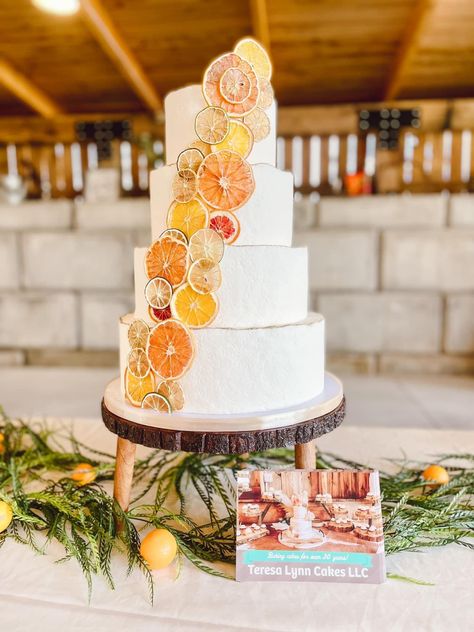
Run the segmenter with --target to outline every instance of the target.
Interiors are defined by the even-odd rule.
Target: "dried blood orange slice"
[[[251,83],[249,78],[241,69],[232,67],[224,71],[220,78],[220,82],[219,84],[221,95],[230,103],[236,104],[242,102],[249,97],[251,89]]]
[[[259,97],[258,101],[257,106],[263,109],[267,109],[272,105],[274,97],[273,89],[269,80],[259,76]]]
[[[147,324],[142,320],[135,320],[130,324],[128,331],[128,338],[129,344],[131,349],[140,348],[145,349],[149,333],[149,328]]]
[[[177,165],[178,171],[190,169],[189,170],[196,172],[200,164],[204,158],[204,154],[200,150],[196,148],[189,148],[182,151],[178,156],[177,161]]]
[[[263,110],[259,108],[255,108],[251,113],[244,118],[244,122],[252,131],[255,142],[259,142],[268,136],[270,132],[270,121],[267,115]]]
[[[127,362],[127,366],[129,371],[134,377],[139,378],[145,378],[148,374],[150,370],[150,364],[144,348],[133,348],[128,355]]]
[[[214,294],[200,294],[194,290],[189,284],[184,284],[174,293],[171,305],[171,309],[174,317],[192,328],[200,328],[205,327],[213,321],[218,311],[218,301]]]
[[[187,245],[188,244],[188,240],[184,232],[178,229],[174,228],[169,228],[162,232],[159,238],[160,239],[167,237],[174,239]]]
[[[229,121],[226,113],[221,107],[209,106],[199,112],[196,117],[195,122],[195,130],[200,140],[208,144],[213,144],[223,141],[229,130]]]
[[[157,392],[165,397],[169,402],[173,411],[178,411],[182,409],[184,405],[184,395],[183,390],[179,383],[175,381],[163,381],[159,384],[157,388]]]
[[[135,406],[141,406],[142,401],[146,394],[154,390],[155,384],[155,380],[152,372],[150,371],[146,377],[142,378],[137,378],[127,369],[125,373],[125,391],[127,399]]]
[[[208,228],[197,231],[190,240],[189,247],[189,252],[192,259],[194,261],[201,259],[206,259],[211,260],[214,264],[218,264],[221,261],[224,254],[224,243],[222,237],[212,229]]]
[[[188,268],[188,249],[186,245],[173,239],[167,237],[153,242],[146,255],[145,260],[145,267],[148,278],[163,277],[168,280],[173,287],[180,285],[184,280],[186,276]]]
[[[244,158],[245,158],[249,155],[253,145],[253,135],[249,127],[241,121],[234,120],[230,122],[230,127],[229,132],[223,141],[213,146],[213,151],[228,150],[234,151]]]
[[[252,38],[244,38],[237,43],[233,51],[242,58],[251,64],[255,72],[259,77],[263,77],[269,80],[271,78],[272,68],[268,54],[262,46]]]
[[[231,212],[221,211],[213,211],[210,215],[209,227],[220,235],[227,246],[235,242],[240,233],[240,225],[237,218]]]
[[[160,309],[149,307],[148,310],[151,319],[155,322],[161,322],[170,319],[172,315],[170,306],[165,307],[167,308]]]
[[[217,291],[221,285],[222,281],[222,274],[219,266],[209,259],[199,259],[191,265],[188,275],[188,283],[194,291],[200,294],[208,294]]]
[[[186,203],[173,203],[169,209],[167,219],[167,225],[171,228],[179,229],[184,234],[188,240],[198,230],[208,225],[208,210],[200,199],[196,198]]]
[[[197,149],[202,153],[204,157],[208,155],[211,151],[211,146],[207,143],[203,141],[198,139],[189,145],[190,150],[191,149],[195,148]]]
[[[254,190],[255,184],[251,167],[240,155],[235,152],[227,150],[222,150],[211,154],[204,159],[198,170],[198,191],[205,202],[214,208],[227,211],[237,209],[247,202]]]
[[[194,348],[192,338],[190,333],[183,323],[173,319],[171,319],[158,324],[151,330],[148,341],[147,352],[152,368],[162,379],[176,379],[182,376],[190,367],[194,354]]]
[[[252,65],[235,53],[227,53],[213,61],[204,73],[203,84],[203,91],[206,101],[212,106],[217,106],[223,108],[230,117],[240,117],[250,112],[257,104],[259,92],[258,79]],[[244,89],[246,91],[247,80],[249,84],[248,94],[242,101],[234,102],[225,97],[221,90],[224,89],[226,93],[232,99],[236,99],[235,95],[230,95],[230,82],[226,81],[227,73],[231,68],[240,71],[240,78],[245,74],[246,79]],[[243,97],[243,92],[239,95]]]
[[[149,306],[156,309],[165,309],[170,303],[173,291],[171,284],[167,279],[157,276],[150,280],[145,287],[145,297]]]
[[[197,184],[196,173],[190,169],[181,169],[174,177],[172,184],[172,191],[173,199],[181,203],[189,202],[195,196],[197,189]]]
[[[151,392],[146,394],[142,401],[141,406],[144,409],[154,410],[157,412],[170,414],[172,412],[172,408],[170,402],[163,394],[156,392]]]

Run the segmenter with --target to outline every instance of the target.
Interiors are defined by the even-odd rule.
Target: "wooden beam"
[[[29,78],[18,71],[6,60],[0,58],[0,83],[31,108],[46,118],[52,118],[62,113],[62,108],[29,79]]]
[[[415,53],[428,16],[432,10],[433,0],[418,0],[418,1],[411,15],[404,34],[392,65],[384,95],[384,99],[388,100],[396,98],[399,94],[403,79]]]
[[[137,94],[152,112],[161,113],[163,108],[161,98],[155,87],[147,76],[144,70],[125,40],[112,21],[100,0],[81,0],[82,14],[90,29],[103,49],[127,80]]]
[[[250,0],[250,7],[253,31],[254,35],[265,48],[269,54],[270,52],[270,36],[266,0]]]

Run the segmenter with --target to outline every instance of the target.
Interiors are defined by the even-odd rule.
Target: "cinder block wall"
[[[295,245],[309,245],[311,305],[327,317],[327,342],[329,366],[337,371],[474,373],[474,195],[455,195],[377,196],[356,198],[324,198],[318,202],[305,199],[295,203]],[[0,204],[0,363],[4,365],[25,364],[56,365],[116,365],[117,320],[133,306],[133,247],[150,243],[148,201],[144,199],[95,204],[63,202],[28,202],[15,207]]]

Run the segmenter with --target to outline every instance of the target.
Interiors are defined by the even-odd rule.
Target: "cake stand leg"
[[[126,511],[129,505],[135,458],[136,444],[118,436],[117,442],[116,461],[114,481],[114,497],[122,509]]]
[[[298,469],[316,469],[316,447],[315,440],[309,441],[311,442],[300,444],[295,444],[295,467]]]

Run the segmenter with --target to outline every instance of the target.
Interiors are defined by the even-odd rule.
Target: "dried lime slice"
[[[188,244],[188,240],[184,232],[176,228],[168,228],[160,234],[159,239],[166,237],[170,238],[183,243],[186,245]]]
[[[145,287],[145,297],[150,307],[157,309],[165,309],[170,303],[173,291],[170,282],[163,277],[157,276],[150,280]]]
[[[190,255],[193,261],[197,261],[201,259],[205,259],[210,260],[217,264],[221,261],[224,253],[224,243],[222,238],[216,231],[209,228],[205,228],[197,231],[191,238],[189,244],[189,249]]]
[[[162,413],[171,413],[172,409],[171,405],[168,399],[162,394],[155,392],[151,392],[146,394],[142,401],[141,406],[143,409],[147,409]]]
[[[199,259],[191,265],[188,275],[188,283],[198,294],[208,294],[217,291],[221,285],[222,281],[222,275],[219,265],[208,259]]]
[[[143,379],[149,374],[150,370],[150,363],[146,351],[142,348],[135,348],[130,351],[127,361],[127,366],[130,373],[135,377],[139,379]]]
[[[163,381],[159,384],[157,388],[157,392],[165,397],[169,402],[173,411],[178,411],[182,409],[184,405],[184,395],[183,390],[181,386],[178,382],[169,380],[171,381]]]
[[[197,184],[196,173],[190,169],[181,169],[174,177],[172,185],[172,193],[174,200],[181,203],[185,203],[191,201],[195,195],[197,190]]]
[[[128,331],[128,339],[131,349],[140,348],[145,349],[148,338],[149,332],[149,328],[147,324],[142,320],[135,320],[130,324]]]
[[[200,140],[206,143],[211,144],[222,142],[227,135],[229,130],[229,120],[226,113],[222,108],[214,106],[209,106],[198,113],[195,120],[195,130]]]
[[[189,148],[182,151],[178,156],[177,163],[177,167],[179,171],[189,169],[196,173],[199,166],[204,158],[204,153],[196,148]]]

